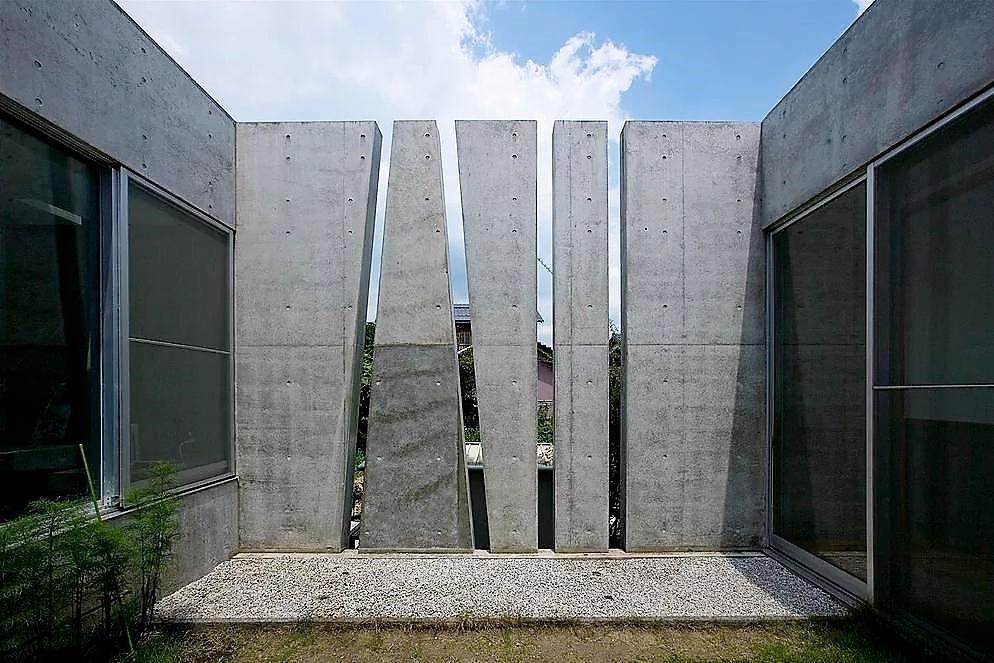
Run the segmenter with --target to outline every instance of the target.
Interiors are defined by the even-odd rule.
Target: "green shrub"
[[[38,500],[20,517],[0,525],[0,658],[16,660],[102,660],[142,637],[149,629],[163,573],[177,535],[178,499],[169,495],[176,472],[164,465],[154,468],[145,486],[129,494],[126,504],[136,510],[121,527],[102,520],[90,500]]]

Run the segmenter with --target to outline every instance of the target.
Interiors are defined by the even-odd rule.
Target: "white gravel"
[[[663,620],[704,620],[733,621],[845,616],[848,610],[826,593],[762,554],[608,555],[383,555],[348,552],[339,554],[241,554],[220,565],[207,576],[162,599],[157,607],[160,620],[182,622],[274,622],[301,621],[380,622],[384,621],[423,622],[510,619],[553,621]]]

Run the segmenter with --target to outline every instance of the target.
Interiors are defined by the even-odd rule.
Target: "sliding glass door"
[[[860,181],[776,231],[772,238],[773,260],[772,280],[773,298],[772,539],[775,547],[826,570],[835,577],[856,579],[855,587],[867,579],[866,438],[865,396],[866,392],[866,184]]]

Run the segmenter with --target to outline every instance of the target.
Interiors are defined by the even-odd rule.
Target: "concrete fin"
[[[596,121],[556,121],[553,131],[553,276],[555,367],[555,544],[558,552],[603,551],[608,549],[609,450],[608,373],[608,193],[607,122]]]
[[[624,389],[622,403],[625,548],[630,551],[753,549],[762,544],[765,519],[766,454],[763,429],[765,351],[764,324],[764,244],[757,211],[759,128],[755,123],[715,122],[627,122],[622,134],[621,244]]]
[[[385,219],[368,435],[365,495],[359,546],[361,551],[395,551],[468,550],[472,549],[471,520],[467,490],[468,480],[464,457],[461,406],[450,285],[440,145],[435,121],[399,121],[394,123]]]
[[[236,309],[236,447],[239,476],[239,537],[241,550],[278,550],[337,551],[347,547],[357,415],[357,403],[377,189],[381,135],[374,122],[242,123],[237,126],[237,154],[239,227],[235,247]]]
[[[537,468],[536,464],[537,324],[537,246],[537,126],[535,121],[456,121],[456,133],[472,327],[474,359],[491,549],[498,552],[528,552],[537,550]]]

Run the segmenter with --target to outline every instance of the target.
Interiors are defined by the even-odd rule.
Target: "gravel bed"
[[[552,621],[665,620],[706,620],[731,621],[845,616],[848,610],[830,596],[765,555],[601,556],[403,555],[375,555],[350,552],[339,554],[241,554],[222,564],[205,577],[160,600],[157,611],[160,620],[178,622],[260,622],[313,621],[378,622],[383,621],[424,622],[514,619]]]

